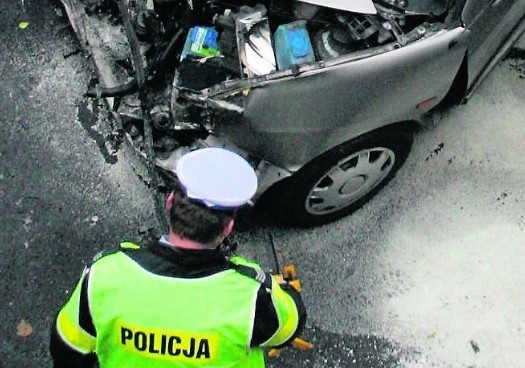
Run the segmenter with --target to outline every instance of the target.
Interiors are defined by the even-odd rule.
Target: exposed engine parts
[[[408,0],[375,0],[374,3],[379,15],[383,18],[387,20],[396,21],[399,25],[403,26],[405,23],[405,16],[406,8],[408,4]]]
[[[322,1],[309,2],[281,0],[246,0],[241,3],[225,0],[81,0],[89,17],[107,17],[112,24],[119,23],[124,29],[130,49],[127,60],[116,60],[120,68],[127,71],[127,77],[120,85],[109,88],[99,85],[91,87],[86,94],[92,97],[114,97],[118,99],[117,112],[122,118],[126,130],[133,139],[139,141],[145,129],[136,102],[128,103],[128,95],[148,89],[148,101],[142,101],[140,108],[147,112],[153,132],[154,148],[160,155],[165,156],[176,147],[186,144],[196,137],[203,138],[212,132],[216,120],[234,122],[244,113],[244,98],[257,83],[284,75],[297,75],[302,70],[321,68],[326,62],[357,52],[381,53],[404,46],[434,31],[439,20],[434,14],[411,14],[408,0],[362,0],[373,2],[376,12],[361,12],[319,5]]]

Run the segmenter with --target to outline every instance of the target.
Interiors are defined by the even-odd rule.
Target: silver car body
[[[525,30],[525,0],[413,0],[408,2],[410,12],[447,9],[447,15],[443,23],[423,23],[406,34],[397,35],[393,42],[349,53],[293,68],[250,77],[227,80],[203,90],[184,90],[172,85],[171,112],[180,96],[186,105],[201,107],[208,117],[207,128],[211,134],[203,141],[198,138],[192,145],[226,146],[251,159],[259,175],[258,197],[269,187],[296,172],[313,159],[342,143],[387,126],[403,128],[410,124],[433,125],[432,110],[448,96],[454,95],[455,102],[465,102],[487,74]],[[89,47],[105,85],[114,85],[118,78],[107,62],[108,57],[97,52],[107,48],[108,43],[97,48],[97,26],[85,26],[90,22],[79,0],[62,0],[72,25],[83,45]],[[167,159],[157,159],[157,166],[170,170],[174,168],[178,157],[192,147],[181,147]],[[331,5],[345,3],[338,0],[311,0],[316,4]],[[193,122],[175,121],[176,128],[182,129]]]
[[[480,0],[468,0],[461,14],[462,22],[453,19],[443,29],[434,31],[417,41],[398,48],[382,48],[362,51],[302,67],[293,75],[289,72],[276,73],[262,80],[255,78],[237,84],[233,87],[219,86],[206,91],[200,98],[205,99],[225,99],[243,92],[244,105],[241,119],[219,121],[213,130],[217,135],[228,139],[238,147],[292,172],[330,148],[370,131],[392,124],[416,121],[422,124],[428,124],[425,114],[446,96],[458,73],[465,73],[469,78],[464,95],[471,92],[481,78],[510,46],[509,40],[516,40],[525,27],[525,2],[509,0],[492,1]],[[465,57],[468,70],[460,70]],[[435,103],[424,104],[427,100]]]

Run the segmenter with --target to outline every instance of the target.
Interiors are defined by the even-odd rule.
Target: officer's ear
[[[231,234],[231,233],[233,229],[234,223],[234,219],[230,219],[230,220],[225,226],[222,233],[223,237],[226,237]]]
[[[166,201],[165,207],[166,211],[170,211],[173,205],[174,196],[174,192],[172,191],[168,197]]]

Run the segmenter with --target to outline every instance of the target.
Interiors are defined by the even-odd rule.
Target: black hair
[[[208,244],[212,243],[222,234],[225,227],[235,216],[235,210],[214,209],[206,206],[207,205],[187,197],[182,191],[176,190],[174,192],[172,206],[169,212],[170,225],[173,232],[181,237],[204,244]]]

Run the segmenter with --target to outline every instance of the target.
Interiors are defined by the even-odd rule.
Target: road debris
[[[475,341],[471,340],[470,339],[470,344],[473,350],[476,354],[480,352],[480,350],[479,346]]]
[[[433,157],[438,155],[443,148],[444,147],[444,143],[442,142],[438,144],[436,148],[431,151],[430,155],[425,158],[425,161],[429,161],[429,159]]]
[[[23,319],[18,323],[17,328],[17,335],[21,337],[27,337],[31,335],[33,331],[33,329],[31,325],[27,320]]]
[[[516,49],[511,50],[506,58],[511,60],[509,65],[511,70],[514,70],[518,72],[520,78],[525,78],[525,50],[516,48]]]
[[[96,215],[95,215],[90,218],[90,226],[95,226],[97,223],[99,219],[100,218]]]

